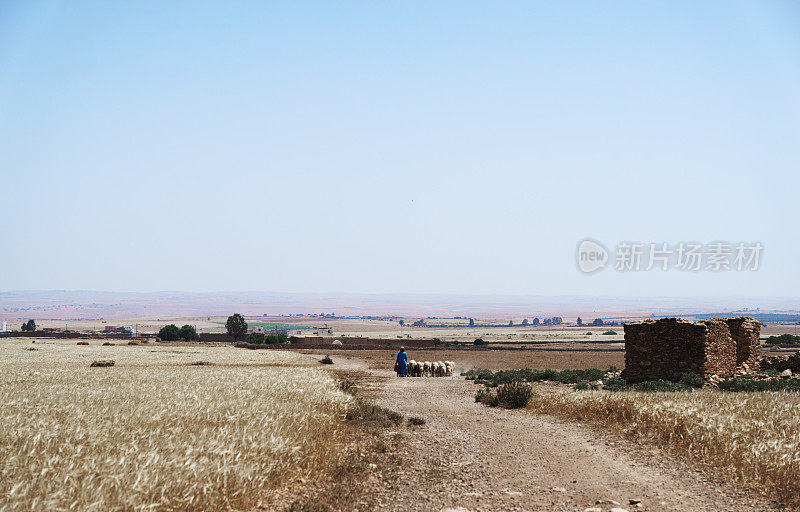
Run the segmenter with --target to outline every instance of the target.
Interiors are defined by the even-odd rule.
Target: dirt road
[[[425,419],[425,425],[412,429],[398,429],[394,436],[402,436],[404,465],[392,474],[372,474],[367,484],[381,505],[380,511],[440,511],[448,508],[462,511],[608,511],[615,507],[627,510],[670,511],[739,511],[776,510],[775,505],[710,479],[705,474],[682,463],[590,427],[520,410],[514,411],[489,408],[474,402],[475,385],[456,376],[447,378],[396,378],[390,370],[370,368],[373,384],[370,394],[378,404],[404,414]],[[363,362],[342,357],[336,366],[367,367]]]

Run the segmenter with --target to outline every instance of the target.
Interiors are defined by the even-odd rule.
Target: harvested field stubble
[[[88,367],[85,347],[47,345],[33,354],[9,343],[0,344],[0,464],[0,510],[206,510],[239,509],[255,506],[265,493],[297,474],[307,475],[327,468],[336,458],[340,425],[354,398],[339,390],[334,379],[317,368],[242,365],[192,366],[185,364],[198,356],[181,353],[175,364],[162,364],[174,357],[165,346],[156,353],[124,347],[95,348],[107,356],[112,350],[117,363],[113,371],[99,372]],[[201,349],[203,358],[222,363],[237,362],[237,350]],[[270,351],[258,354],[259,361],[304,362],[303,356]]]
[[[600,423],[634,437],[664,445],[676,453],[689,456],[719,468],[723,473],[755,489],[763,490],[787,504],[797,505],[800,501],[800,456],[797,448],[800,444],[800,424],[797,420],[797,411],[800,407],[800,395],[793,393],[771,392],[747,393],[726,393],[708,390],[672,393],[612,392],[603,391],[583,392],[560,390],[552,393],[534,393],[527,407],[535,412]]]

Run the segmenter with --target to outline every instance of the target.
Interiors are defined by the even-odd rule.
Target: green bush
[[[482,388],[476,393],[475,398],[475,402],[484,404],[491,407],[496,407],[498,404],[497,396],[493,393],[487,388]]]
[[[269,344],[283,344],[287,343],[287,336],[282,334],[269,334],[264,337],[264,343]]]
[[[334,364],[334,361],[329,357],[331,356],[327,355],[319,361],[321,362],[319,363],[326,364]]]
[[[622,378],[616,377],[612,377],[604,380],[604,389],[611,391],[620,391],[628,389],[628,385]]]
[[[504,384],[497,389],[497,398],[498,404],[502,407],[512,409],[522,408],[527,405],[532,395],[531,385],[523,382],[513,382]]]
[[[796,335],[786,334],[782,334],[778,336],[770,336],[763,342],[767,345],[787,346],[800,345],[800,336]]]
[[[617,332],[612,330],[607,331],[603,332],[603,335],[617,335]]]
[[[184,340],[189,341],[199,340],[199,336],[196,330],[193,326],[186,324],[188,325],[183,325],[180,329],[180,338]]]
[[[476,346],[483,346],[487,344],[487,342],[481,338],[478,338],[474,340],[473,344]]]
[[[573,384],[583,381],[595,381],[603,379],[605,375],[605,371],[595,368],[576,370],[563,370],[559,371],[550,369],[542,370],[529,369],[505,370],[494,372],[490,370],[476,368],[463,374],[467,380],[473,380],[477,383],[481,383],[493,387],[506,383],[517,382],[528,382],[553,381],[562,383]]]
[[[705,384],[704,378],[700,375],[692,373],[684,373],[681,378],[680,383],[688,387],[693,388],[702,388]]]
[[[718,385],[719,389],[726,391],[735,392],[775,391],[800,391],[800,381],[793,379],[767,380],[757,380],[741,378],[735,378],[722,380]]]
[[[173,341],[181,339],[181,330],[177,326],[173,324],[169,324],[161,328],[158,333],[158,337],[163,341]]]
[[[510,382],[502,385],[494,392],[490,389],[486,387],[478,391],[475,396],[475,401],[493,407],[499,406],[504,408],[513,409],[525,407],[529,401],[532,395],[531,385],[523,382]]]
[[[247,341],[248,343],[257,344],[263,344],[265,340],[264,334],[255,332],[251,332],[247,337]]]

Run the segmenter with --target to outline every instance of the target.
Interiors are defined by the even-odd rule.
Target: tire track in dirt
[[[581,511],[594,506],[605,512],[616,506],[627,510],[670,511],[765,511],[778,509],[775,505],[726,484],[713,481],[688,465],[596,429],[521,410],[514,411],[489,408],[474,402],[475,384],[456,376],[448,378],[397,378],[390,370],[370,368],[358,359],[336,360],[336,367],[368,370],[372,376],[366,394],[379,405],[426,421],[425,425],[414,429],[400,428],[386,435],[403,436],[403,465],[389,475],[375,471],[364,485],[381,506],[375,510],[398,511],[436,511],[449,508],[473,511]],[[629,500],[641,501],[639,505],[631,505]]]

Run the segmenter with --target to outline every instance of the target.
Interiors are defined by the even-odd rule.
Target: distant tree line
[[[188,325],[183,325],[180,329],[174,324],[170,324],[161,328],[158,333],[158,337],[163,341],[176,341],[178,340],[193,341],[199,340],[199,336],[194,326]]]

